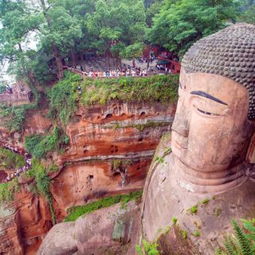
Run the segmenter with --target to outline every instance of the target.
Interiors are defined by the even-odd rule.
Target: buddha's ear
[[[248,150],[246,155],[246,159],[248,163],[255,164],[255,133],[254,133],[251,139]]]

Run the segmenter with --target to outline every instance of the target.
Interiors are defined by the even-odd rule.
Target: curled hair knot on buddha
[[[187,52],[184,56],[182,63],[182,66],[187,73],[194,73],[199,72],[220,75],[228,78],[242,85],[248,90],[249,96],[249,101],[248,120],[255,120],[255,25],[242,23],[240,24],[232,25],[214,34],[204,38],[195,43]]]

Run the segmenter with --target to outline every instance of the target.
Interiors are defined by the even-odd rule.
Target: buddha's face
[[[213,172],[222,170],[235,165],[244,159],[249,140],[252,134],[253,126],[252,122],[247,119],[248,107],[248,92],[244,87],[234,81],[219,75],[200,73],[194,73],[188,74],[182,69],[180,77],[179,98],[175,119],[172,128],[172,148],[173,154],[183,162],[188,167],[200,172]]]

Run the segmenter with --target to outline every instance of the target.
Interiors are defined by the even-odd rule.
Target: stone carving
[[[242,24],[231,26],[212,35],[200,40],[191,47],[185,55],[182,62],[182,66],[186,72],[191,73],[200,72],[221,75],[235,81],[248,89],[249,93],[249,119],[254,119],[255,117],[255,62],[254,60],[255,56],[255,29],[254,25]]]
[[[211,215],[202,213],[196,217],[196,222],[199,222],[201,230],[205,232],[199,241],[199,249],[202,254],[214,254],[214,248],[223,234],[230,226],[230,219],[236,217],[244,217],[255,204],[255,197],[249,194],[254,194],[255,185],[252,181],[251,167],[245,162],[247,152],[255,127],[254,119],[255,115],[255,25],[238,24],[229,27],[203,39],[194,44],[184,56],[180,78],[179,97],[175,118],[172,128],[172,134],[171,145],[172,153],[164,158],[164,163],[152,167],[146,181],[143,203],[142,220],[142,231],[143,237],[151,241],[160,235],[159,231],[169,225],[172,217],[177,217],[181,226],[186,228],[188,232],[195,231],[196,227],[187,212],[192,206],[198,206],[203,199],[215,196],[210,209],[220,207],[222,221],[212,223]],[[170,146],[168,143],[160,146],[159,150],[165,150],[162,146]]]

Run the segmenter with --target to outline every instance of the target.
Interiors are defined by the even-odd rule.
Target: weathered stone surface
[[[147,177],[147,181],[145,186],[142,210],[142,236],[150,241],[155,240],[160,237],[163,231],[172,225],[172,218],[175,217],[181,230],[187,231],[188,237],[194,248],[203,254],[209,255],[214,254],[216,248],[223,244],[223,239],[227,232],[232,232],[231,219],[236,219],[250,217],[255,217],[255,201],[254,197],[255,187],[254,182],[248,180],[241,185],[224,193],[214,195],[193,193],[179,186],[176,177],[178,174],[172,154],[167,154],[162,163],[154,163],[151,168]],[[161,143],[155,156],[161,158],[169,142],[170,137],[166,137]],[[168,245],[176,245],[172,235],[168,242]],[[191,212],[191,207],[197,207],[197,212],[193,214]],[[194,236],[197,230],[201,235],[198,237]]]
[[[79,109],[66,129],[66,133],[70,136],[70,146],[61,155],[53,154],[47,160],[58,164],[61,170],[51,175],[52,181],[51,190],[58,223],[66,216],[66,211],[69,207],[83,204],[91,199],[99,198],[103,196],[127,192],[139,189],[143,186],[145,177],[151,161],[153,154],[161,135],[170,129],[175,110],[175,105],[150,104],[127,104],[118,102],[104,106],[93,106]],[[15,198],[15,207],[17,211],[18,218],[13,219],[13,224],[18,230],[11,236],[5,234],[7,239],[19,240],[20,246],[11,244],[10,247],[19,247],[24,254],[34,254],[51,225],[51,217],[47,205],[42,198],[37,198],[30,193],[23,192]],[[0,128],[0,142],[11,144],[17,147],[22,151],[24,144],[24,136],[47,133],[52,124],[46,117],[47,110],[31,110],[27,117],[23,136],[11,134],[4,128]],[[113,164],[115,160],[124,162],[124,175],[120,174],[120,169],[114,169]],[[19,180],[24,188],[33,180],[24,178]],[[127,180],[124,184],[123,179]]]
[[[238,62],[254,62],[254,54],[249,55],[249,60],[245,53],[246,49],[250,49],[254,39],[255,26],[246,24],[237,24],[224,29],[213,35],[201,39],[191,47],[184,57],[183,66],[180,77],[179,96],[175,118],[172,127],[172,140],[166,143],[173,151],[170,155],[166,155],[158,162],[162,164],[153,165],[147,177],[142,210],[142,236],[152,242],[160,235],[161,230],[171,225],[170,221],[174,218],[178,220],[180,227],[186,230],[194,246],[203,254],[209,255],[215,254],[215,250],[222,242],[224,235],[231,230],[231,219],[236,218],[254,217],[255,200],[254,167],[246,162],[246,157],[251,163],[254,155],[254,143],[251,139],[255,131],[254,116],[254,67],[249,70],[251,79],[243,80],[246,75],[244,70],[231,68]],[[234,54],[237,60],[218,61],[223,55],[227,57]],[[161,155],[162,147],[156,155],[158,159]],[[246,34],[251,36],[248,42]],[[160,147],[166,145],[162,142]],[[251,146],[248,152],[249,143]]]
[[[51,227],[51,216],[49,212],[48,207],[45,201],[41,198],[39,198],[31,193],[21,190],[16,196],[14,202],[10,204],[6,204],[1,206],[0,213],[0,253],[13,255],[14,254],[34,254],[38,247],[40,243],[42,238],[45,234]]]
[[[135,254],[134,248],[136,240],[136,233],[139,214],[139,206],[134,202],[129,202],[124,208],[119,204],[111,207],[98,210],[90,214],[81,217],[72,223],[64,223],[58,224],[51,229],[44,240],[37,253],[39,255],[63,255],[70,254],[85,255],[120,254]]]

